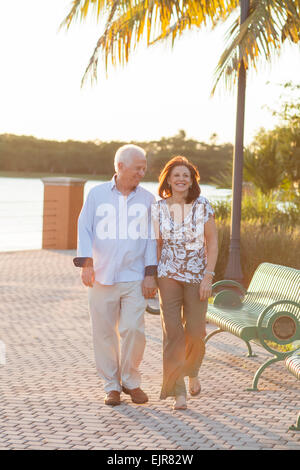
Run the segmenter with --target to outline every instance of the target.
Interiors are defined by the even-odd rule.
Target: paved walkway
[[[159,401],[161,377],[161,333],[159,317],[146,314],[147,344],[142,367],[144,389],[148,392],[150,401],[145,405],[133,405],[128,396],[122,395],[122,405],[114,408],[103,405],[104,394],[95,369],[87,302],[87,290],[81,283],[78,270],[72,264],[73,251],[36,250],[24,252],[0,253],[0,339],[6,344],[6,364],[0,366],[0,449],[151,449],[169,450],[174,449],[300,449],[300,433],[287,430],[295,422],[299,400],[299,384],[280,362],[265,371],[260,382],[261,392],[246,392],[255,371],[266,355],[262,349],[254,347],[259,357],[245,358],[246,349],[241,341],[228,334],[216,335],[208,344],[205,359],[201,370],[202,392],[200,396],[189,400],[187,412],[171,410],[172,400]]]

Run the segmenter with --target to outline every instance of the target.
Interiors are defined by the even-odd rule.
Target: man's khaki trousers
[[[104,389],[106,393],[113,390],[121,391],[121,386],[131,389],[139,387],[141,382],[141,376],[138,369],[143,357],[145,347],[144,314],[147,302],[142,293],[142,281],[135,281],[131,282],[123,282],[112,285],[102,285],[95,282],[93,288],[88,289],[89,307],[92,329],[94,349],[97,372],[104,382]]]

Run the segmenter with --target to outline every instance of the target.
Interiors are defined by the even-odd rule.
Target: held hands
[[[95,275],[93,267],[83,267],[81,271],[81,278],[84,285],[88,287],[93,287],[93,283],[95,282]]]
[[[143,295],[146,299],[155,297],[157,290],[157,286],[156,281],[154,276],[145,276],[145,277],[142,283],[142,291]]]
[[[157,285],[154,276],[146,276],[142,283],[142,292],[145,298],[151,298],[155,296],[157,291]],[[95,276],[94,269],[91,267],[84,267],[81,271],[81,278],[84,285],[88,287],[93,287],[93,285],[95,281]]]
[[[200,284],[199,293],[201,302],[202,301],[207,300],[212,294],[212,276],[209,274],[205,274],[205,275]]]

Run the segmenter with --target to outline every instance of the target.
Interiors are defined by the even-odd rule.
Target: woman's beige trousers
[[[207,301],[200,301],[199,290],[199,283],[186,283],[167,278],[159,278],[158,283],[160,295],[161,313],[161,317],[163,332],[163,383],[160,398],[164,399],[169,396],[186,395],[186,389],[184,380],[184,376],[197,377],[205,352],[205,345],[204,340],[206,333],[206,321]]]

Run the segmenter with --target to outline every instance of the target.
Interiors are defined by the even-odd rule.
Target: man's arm
[[[145,277],[148,276],[156,276],[157,274],[157,265],[150,265],[145,267]]]
[[[92,249],[93,241],[93,230],[94,208],[94,201],[90,192],[83,206],[80,214],[78,220],[78,230],[77,257],[73,259],[73,262],[76,267],[82,267],[81,276],[82,281],[87,287],[92,287],[95,280],[95,275],[93,267]]]
[[[93,259],[88,257],[77,257],[73,259],[73,262],[76,267],[93,267]]]
[[[151,212],[151,205],[148,211],[148,237],[146,245],[145,254],[145,276],[144,280],[142,284],[142,288],[143,294],[145,298],[150,298],[154,297],[157,291],[156,274],[157,276],[157,254],[156,239],[151,236],[153,236],[153,232]],[[155,202],[155,198],[153,198],[153,202]]]

